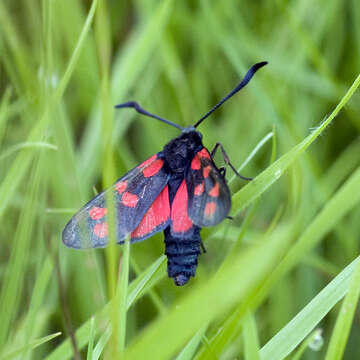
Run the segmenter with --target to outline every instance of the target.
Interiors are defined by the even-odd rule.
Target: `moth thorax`
[[[192,131],[188,132],[184,132],[178,137],[169,142],[164,148],[164,154],[168,164],[173,172],[183,172],[186,168],[197,152],[203,147],[201,139],[201,134],[196,131]]]

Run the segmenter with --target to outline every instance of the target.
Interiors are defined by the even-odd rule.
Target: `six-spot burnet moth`
[[[165,241],[165,253],[168,259],[167,271],[169,277],[174,279],[176,285],[181,286],[187,283],[190,277],[195,275],[200,248],[204,249],[200,235],[201,228],[218,224],[227,216],[231,207],[231,195],[225,179],[225,168],[217,168],[213,160],[216,150],[220,148],[226,162],[236,174],[246,180],[251,180],[241,176],[231,164],[222,145],[218,142],[210,153],[202,144],[202,134],[196,130],[203,120],[248,83],[257,70],[268,63],[260,62],[250,68],[242,81],[225,97],[193,125],[185,128],[146,111],[137,102],[129,102],[115,106],[118,108],[133,108],[141,114],[160,120],[181,130],[181,134],[164,146],[163,150],[152,156],[120,178],[108,191],[114,193],[116,237],[118,243],[122,243],[128,235],[131,242],[141,241],[164,229]],[[76,249],[102,247],[107,246],[108,238],[106,192],[102,192],[89,202],[74,215],[63,230],[62,238],[65,245]]]

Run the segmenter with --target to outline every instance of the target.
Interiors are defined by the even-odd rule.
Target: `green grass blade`
[[[279,360],[283,359],[293,351],[296,347],[314,328],[323,318],[336,304],[340,300],[344,297],[348,290],[355,270],[358,265],[360,258],[357,258],[350,264],[317,295],[313,298],[311,302],[307,305],[282,329],[268,342],[260,350],[261,359],[268,360],[266,359]]]
[[[0,355],[1,360],[8,360],[17,358],[18,356],[27,351],[30,351],[43,344],[57,337],[62,334],[59,332],[44,337],[42,338],[31,341],[30,343],[16,350],[12,351],[9,353],[2,355]]]
[[[119,353],[122,354],[125,348],[126,334],[127,313],[128,305],[127,307],[128,286],[129,268],[130,246],[130,239],[127,239],[124,246],[122,259],[121,266],[120,282],[118,288],[119,298],[119,302],[117,306],[119,306],[119,326],[120,324],[118,344],[119,348]]]
[[[87,356],[86,360],[94,360],[93,356],[94,346],[95,328],[95,321],[93,316],[90,320],[90,330],[88,346],[87,351]]]
[[[60,100],[63,95],[70,80],[71,76],[74,71],[76,65],[84,45],[86,37],[89,32],[95,13],[97,5],[97,0],[93,0],[92,4],[85,22],[77,43],[64,73],[61,79],[54,95],[54,102],[56,103]]]
[[[110,324],[105,330],[99,340],[94,349],[93,356],[93,360],[98,360],[100,357],[106,345],[109,342],[112,332]]]
[[[343,355],[350,331],[351,327],[354,317],[356,308],[359,300],[360,290],[360,261],[358,261],[354,270],[349,287],[348,293],[346,295],[340,310],[330,341],[326,355],[325,360],[332,360],[339,359],[343,358]]]
[[[193,358],[202,338],[204,335],[206,331],[207,326],[204,326],[196,332],[194,336],[191,339],[185,346],[180,353],[176,358],[176,360],[189,360],[193,359]]]
[[[338,114],[342,108],[346,105],[359,86],[360,84],[360,76],[359,74],[353,83],[339,103],[328,117],[307,137],[301,142],[277,160],[252,181],[245,186],[233,196],[233,208],[236,209],[236,213],[238,213],[268,189],[274,182],[278,180],[281,176],[288,168],[292,164],[296,161],[299,157],[321,134]]]
[[[244,349],[244,356],[245,360],[259,360],[260,358],[259,352],[260,348],[255,318],[253,314],[249,312],[247,312],[243,320],[243,327]]]

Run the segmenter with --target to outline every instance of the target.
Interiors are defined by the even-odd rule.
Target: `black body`
[[[169,277],[174,279],[174,283],[179,286],[185,285],[191,277],[195,276],[196,269],[201,246],[200,227],[195,225],[188,231],[177,235],[171,232],[170,225],[164,231],[165,253],[168,259],[167,271]],[[192,160],[195,156],[203,147],[201,133],[191,127],[183,130],[182,134],[168,143],[163,150],[163,155],[171,175],[168,183],[170,204],[172,204],[176,193],[181,183],[184,179]]]

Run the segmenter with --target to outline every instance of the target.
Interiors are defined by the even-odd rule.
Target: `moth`
[[[201,228],[216,225],[228,216],[231,206],[231,195],[225,179],[225,168],[218,168],[213,159],[216,152],[220,147],[225,161],[237,175],[246,180],[251,180],[240,175],[231,163],[222,145],[217,142],[211,152],[202,144],[202,134],[196,129],[205,119],[249,82],[257,70],[266,65],[266,61],[255,64],[250,68],[241,82],[227,95],[193,125],[186,128],[146,111],[136,102],[132,101],[117,105],[116,108],[133,108],[140,114],[157,119],[180,130],[180,135],[167,143],[162,150],[141,163],[115,182],[111,188],[99,194],[85,205],[72,217],[63,230],[62,239],[66,246],[77,249],[104,247],[108,244],[108,231],[106,193],[110,192],[114,199],[115,225],[116,240],[120,245],[129,235],[131,243],[145,240],[160,231],[164,231],[165,251],[168,260],[167,267],[168,276],[174,280],[175,285],[180,286],[185,285],[195,274],[201,249],[205,252],[200,233]]]

